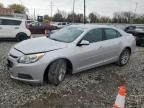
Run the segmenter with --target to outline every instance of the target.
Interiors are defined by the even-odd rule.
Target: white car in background
[[[26,20],[19,19],[13,18],[4,17],[0,17],[0,39],[17,39],[15,40],[20,41],[30,38],[31,34],[31,32],[30,32],[28,28],[27,30]]]
[[[68,22],[57,22],[51,25],[55,26],[60,29],[70,25],[72,24]]]

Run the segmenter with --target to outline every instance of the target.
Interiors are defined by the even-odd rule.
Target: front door
[[[6,19],[2,19],[2,36],[5,38],[15,38],[17,33],[18,33],[18,32],[20,28],[19,29],[21,22],[22,21],[14,20]]]
[[[94,29],[88,32],[82,39],[83,40],[89,41],[91,43],[88,45],[76,46],[75,51],[73,58],[73,61],[75,65],[76,71],[81,71],[95,66],[103,61],[103,57],[102,59],[103,55],[102,56],[103,48],[103,40],[102,42],[103,38],[103,34],[102,29],[98,28],[96,29]]]

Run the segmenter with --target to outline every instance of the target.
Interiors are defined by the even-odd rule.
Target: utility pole
[[[34,10],[34,20],[36,20],[35,13],[35,7]]]
[[[50,5],[51,11],[51,21],[52,21],[53,9],[53,4],[52,0],[51,1]]]
[[[74,17],[75,11],[75,0],[73,0],[73,24],[75,21],[75,15]]]
[[[136,15],[138,4],[138,2],[136,2],[135,13]]]
[[[136,18],[136,14],[138,5],[138,2],[136,2],[136,6],[134,12],[134,17],[132,19],[132,23],[134,23],[134,19]]]
[[[85,0],[84,1],[84,24],[86,24],[86,4]]]

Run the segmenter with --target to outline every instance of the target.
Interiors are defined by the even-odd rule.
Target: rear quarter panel
[[[136,41],[133,35],[126,33],[124,33],[123,36],[123,42],[122,47],[123,45],[122,50],[127,47],[130,47],[131,49],[131,53],[134,53],[136,46]]]
[[[20,26],[20,28],[17,32],[17,34],[20,33],[24,33],[28,36],[31,36],[31,33],[29,29],[27,29],[26,24],[27,23],[23,20]]]

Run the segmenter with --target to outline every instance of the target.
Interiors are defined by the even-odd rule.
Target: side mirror
[[[90,42],[86,40],[82,40],[78,45],[78,46],[89,45],[90,43]]]

